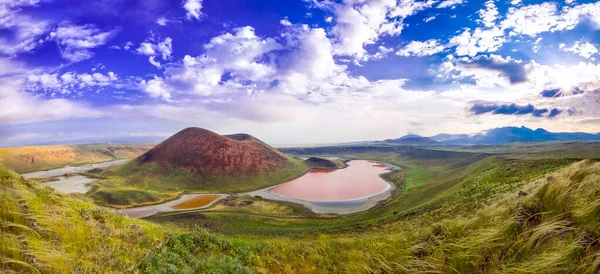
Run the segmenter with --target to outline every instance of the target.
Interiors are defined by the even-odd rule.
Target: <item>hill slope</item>
[[[330,169],[336,169],[344,167],[345,164],[340,160],[332,160],[321,158],[315,157],[311,157],[305,160],[304,161],[304,165],[305,164],[309,167],[313,168]]]
[[[95,185],[92,195],[98,202],[114,206],[131,206],[146,203],[158,203],[175,197],[185,192],[240,192],[258,189],[279,183],[296,177],[307,171],[308,167],[300,161],[287,156],[248,134],[220,135],[201,128],[187,128],[174,135],[127,164],[106,170],[98,175],[105,178]]]
[[[0,272],[13,273],[112,273],[119,272],[166,273],[481,273],[597,273],[600,269],[600,195],[600,163],[587,160],[579,162],[543,177],[524,181],[519,188],[508,190],[495,179],[515,177],[514,170],[527,173],[522,166],[491,165],[492,171],[471,172],[473,176],[447,194],[442,207],[399,217],[392,222],[365,224],[350,232],[316,231],[318,236],[296,234],[284,238],[274,234],[249,240],[215,235],[202,230],[189,231],[128,218],[80,199],[57,193],[41,184],[26,180],[0,166]],[[496,195],[481,199],[491,187]],[[498,173],[496,177],[485,179],[492,173]]]
[[[222,174],[237,175],[271,172],[294,165],[290,159],[252,136],[246,134],[220,135],[205,129],[197,128],[186,128],[151,149],[139,157],[137,161],[141,164],[154,163],[166,170],[178,170],[190,172],[202,175]]]
[[[161,273],[176,272],[195,273],[202,272],[225,273],[247,273],[251,271],[241,262],[251,255],[250,246],[239,240],[233,245],[230,240],[201,231],[185,231],[123,216],[83,200],[58,193],[38,183],[24,179],[0,166],[0,273],[131,273],[136,269],[143,273]]]
[[[43,146],[33,146],[6,148],[0,148],[0,163],[6,167],[14,170],[19,173],[24,173],[61,167],[68,165],[102,162],[119,159],[132,158],[137,156],[145,152],[153,146],[149,144],[88,144],[84,145],[65,145]]]

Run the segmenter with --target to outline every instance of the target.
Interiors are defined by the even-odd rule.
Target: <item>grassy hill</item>
[[[600,161],[557,157],[545,152],[537,156],[509,154],[485,154],[477,152],[411,150],[400,153],[363,152],[354,153],[353,157],[385,161],[401,166],[403,170],[388,174],[387,179],[397,184],[397,191],[391,199],[369,211],[344,217],[316,216],[287,209],[285,204],[274,204],[255,199],[248,210],[238,211],[232,206],[219,206],[211,209],[182,213],[157,215],[146,220],[134,220],[93,204],[83,196],[70,196],[59,194],[38,183],[22,179],[16,173],[0,169],[0,271],[22,273],[55,272],[131,272],[135,269],[143,273],[421,273],[599,273],[600,266]],[[243,198],[237,198],[227,204],[241,203]],[[198,224],[207,229],[197,229]]]
[[[155,224],[122,216],[108,209],[94,205],[80,196],[76,197],[60,194],[38,183],[24,179],[12,172],[0,167],[0,248],[0,272],[13,273],[103,273],[132,272],[135,268],[144,273],[165,273],[172,272],[195,273],[199,271],[218,273],[250,273],[248,266],[252,257],[252,245],[247,241],[238,239],[234,240],[211,234],[203,230],[187,230]]]
[[[302,162],[310,168],[331,169],[337,169],[345,167],[345,163],[341,160],[332,160],[316,157],[310,157]]]
[[[87,144],[85,145],[65,145],[43,146],[33,146],[6,148],[0,148],[0,163],[6,167],[14,170],[19,173],[24,173],[61,167],[68,165],[103,162],[118,159],[133,158],[145,152],[153,146],[149,144]]]
[[[254,190],[286,181],[299,176],[307,171],[308,167],[299,160],[283,154],[248,134],[220,135],[202,128],[187,128],[174,135],[127,164],[115,167],[94,176],[103,179],[93,187],[92,196],[95,200],[103,204],[119,207],[155,203],[174,198],[185,192],[208,192],[219,193],[240,192]]]

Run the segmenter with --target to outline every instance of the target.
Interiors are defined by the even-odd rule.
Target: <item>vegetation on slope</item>
[[[25,173],[34,171],[51,169],[70,165],[101,162],[135,157],[145,152],[153,146],[149,144],[87,144],[85,145],[65,145],[43,146],[33,146],[6,148],[0,148],[0,163],[6,167],[14,170],[19,173]]]
[[[185,192],[221,193],[226,192],[241,192],[259,189],[292,179],[305,173],[309,168],[299,160],[294,159],[281,153],[248,134],[220,135],[201,128],[187,128],[174,135],[148,151],[136,159],[125,164],[96,174],[103,179],[93,188],[91,196],[102,204],[118,207],[134,206],[161,202],[165,200],[172,199]]]
[[[24,179],[14,173],[0,167],[0,272],[15,273],[70,273],[74,272],[87,273],[127,272],[138,269],[145,273],[173,273],[178,272],[197,273],[200,269],[204,272],[223,273],[248,273],[252,254],[251,246],[247,241],[238,240],[234,241],[202,231],[187,231],[133,219],[117,214],[108,209],[96,206],[86,201],[58,193],[38,183]]]
[[[238,175],[210,175],[202,176],[188,172],[175,170],[166,173],[153,164],[138,165],[132,162],[107,170],[100,174],[101,178],[100,182],[96,183],[90,196],[100,203],[112,206],[132,206],[151,203],[157,203],[174,198],[183,193],[199,192],[206,193],[235,193],[254,190],[277,184],[297,177],[306,172],[308,168],[299,161],[291,159],[295,164],[272,172],[258,174]]]
[[[441,154],[432,157],[391,154],[369,154],[365,158],[402,162],[419,167],[429,166],[411,173],[406,170],[388,174],[399,184],[398,194],[384,204],[368,212],[341,218],[325,218],[293,213],[284,208],[272,205],[248,208],[246,212],[261,215],[195,212],[183,214],[206,222],[182,223],[168,215],[179,227],[151,223],[122,216],[78,198],[58,194],[38,183],[24,180],[13,173],[0,169],[0,233],[0,271],[12,272],[128,272],[134,269],[149,273],[248,273],[253,272],[276,273],[387,273],[599,273],[600,266],[600,163],[589,160],[575,162],[561,158],[518,158],[492,157],[478,160],[473,158],[456,165],[457,160],[466,158],[446,155],[450,161],[442,160]],[[195,223],[238,236],[220,236],[204,230],[192,229]],[[416,180],[411,189],[401,188],[408,180]],[[269,214],[279,214],[279,219],[262,217]],[[160,216],[151,220],[160,221]]]
[[[332,160],[316,157],[310,157],[302,162],[310,168],[331,169],[338,169],[343,168],[345,167],[345,163],[343,161],[339,160]]]
[[[331,236],[324,234],[312,241],[289,238],[268,241],[270,248],[261,250],[260,257],[277,258],[263,261],[271,272],[302,273],[321,272],[344,273],[379,273],[383,272],[404,273],[596,273],[600,270],[600,163],[584,161],[572,165],[552,175],[526,184],[519,190],[500,195],[471,214],[460,214],[451,206],[423,213],[361,233],[347,233]]]

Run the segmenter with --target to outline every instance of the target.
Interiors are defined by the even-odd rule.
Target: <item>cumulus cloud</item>
[[[183,3],[183,7],[186,11],[186,16],[189,21],[193,18],[199,20],[201,15],[202,15],[201,11],[202,7],[202,0],[185,0]]]
[[[141,43],[137,50],[136,49],[137,53],[144,55],[149,56],[149,62],[154,66],[161,69],[161,63],[155,60],[159,56],[165,61],[171,59],[172,51],[172,40],[169,36],[161,42],[154,44],[152,42],[148,41]]]
[[[584,19],[588,19],[597,24],[600,23],[600,3],[595,3],[583,4],[571,7],[566,7],[559,11],[556,2],[548,2],[540,4],[534,5],[529,5],[517,8],[513,7],[509,8],[506,18],[501,24],[504,29],[511,29],[510,35],[524,35],[535,36],[541,33],[568,30],[572,30],[576,26]]]
[[[143,80],[141,81],[140,86],[142,87],[143,91],[147,93],[150,97],[155,98],[161,98],[166,101],[168,101],[171,97],[171,95],[169,89],[162,79],[157,77],[154,77],[156,78],[147,81]]]
[[[422,42],[420,41],[412,41],[405,46],[405,47],[395,53],[398,55],[403,56],[419,56],[419,57],[432,55],[441,52],[445,49],[444,45],[440,45],[438,41],[434,39],[430,39]]]
[[[462,4],[466,2],[466,0],[443,0],[439,5],[438,3],[437,8],[446,8],[450,7],[454,8],[457,4],[458,5]]]
[[[488,0],[490,1],[485,2],[485,7],[487,8],[479,10],[478,13],[480,16],[480,20],[485,27],[488,28],[493,28],[496,23],[497,18],[499,14],[497,7],[495,5],[493,0]]]
[[[38,96],[34,93],[26,92],[23,87],[26,80],[25,74],[30,70],[25,67],[21,64],[7,59],[0,59],[0,63],[3,67],[0,70],[0,104],[3,106],[0,109],[0,124],[15,124],[42,121],[55,120],[78,117],[96,117],[100,116],[102,112],[94,109],[84,102],[75,102],[65,99],[46,98],[42,96]],[[60,85],[60,81],[55,79],[55,75],[46,75],[36,79],[49,87],[56,87]]]
[[[479,11],[478,13],[480,17],[479,22],[484,26],[473,29],[467,28],[457,35],[451,38],[449,42],[450,46],[456,47],[455,53],[460,56],[475,56],[479,53],[484,52],[495,52],[508,41],[506,34],[507,32],[509,37],[522,35],[537,38],[540,33],[570,30],[574,29],[582,20],[589,20],[597,25],[600,25],[600,3],[591,3],[565,7],[559,11],[556,2],[548,2],[540,4],[510,7],[503,20],[499,20],[499,13],[493,1],[488,1],[484,4],[486,8]]]
[[[368,55],[364,47],[377,42],[380,36],[387,35],[393,36],[400,34],[404,26],[403,20],[407,17],[432,6],[435,1],[414,1],[410,0],[397,2],[393,0],[387,0],[366,2],[348,1],[341,3],[337,3],[333,1],[323,0],[325,1],[315,1],[316,6],[333,12],[335,16],[335,23],[330,32],[335,36],[334,47],[334,53],[338,55],[344,55],[353,56],[359,60]]]
[[[50,39],[54,40],[60,49],[62,57],[73,62],[77,62],[91,58],[93,56],[92,49],[105,44],[117,31],[101,31],[99,28],[92,24],[82,25],[74,25],[68,22],[64,22],[49,34]]]
[[[52,93],[69,94],[78,91],[82,91],[87,88],[94,87],[103,87],[116,84],[119,78],[114,72],[111,71],[105,74],[97,72],[89,74],[90,73],[85,73],[67,72],[60,75],[57,73],[52,73],[30,74],[26,79],[24,87],[28,90],[33,91],[44,91]]]
[[[156,21],[157,24],[161,26],[166,26],[169,20],[168,20],[164,17],[159,17]]]
[[[567,47],[566,44],[562,43],[558,47],[563,51],[570,52],[576,54],[585,58],[588,59],[592,58],[592,56],[597,54],[598,50],[595,45],[588,42],[578,41],[576,41],[575,44],[570,47]]]
[[[170,87],[183,93],[205,96],[221,93],[234,92],[244,88],[242,82],[255,82],[268,81],[269,76],[274,73],[273,62],[259,62],[265,54],[280,48],[280,44],[271,38],[263,39],[255,35],[253,27],[236,28],[232,33],[228,33],[212,38],[208,43],[204,45],[205,53],[195,57],[186,55],[180,64],[171,66],[165,70],[164,82]],[[229,81],[237,83],[229,87],[220,86],[219,83]],[[252,89],[251,85],[245,89]],[[160,98],[167,98],[161,94]],[[149,50],[147,54],[152,54]]]
[[[292,26],[292,24],[287,18],[283,18],[285,19],[280,20],[280,24],[284,26]]]

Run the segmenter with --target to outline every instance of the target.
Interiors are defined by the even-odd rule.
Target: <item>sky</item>
[[[152,0],[4,0],[0,7],[0,146],[69,143],[159,141],[188,126],[202,127],[223,134],[242,132],[251,134],[271,144],[306,144],[388,139],[411,133],[428,136],[440,133],[473,133],[496,127],[522,125],[554,131],[600,132],[600,2],[579,0],[550,1],[502,0],[475,1],[471,0],[344,0],[194,0],[174,1]]]

